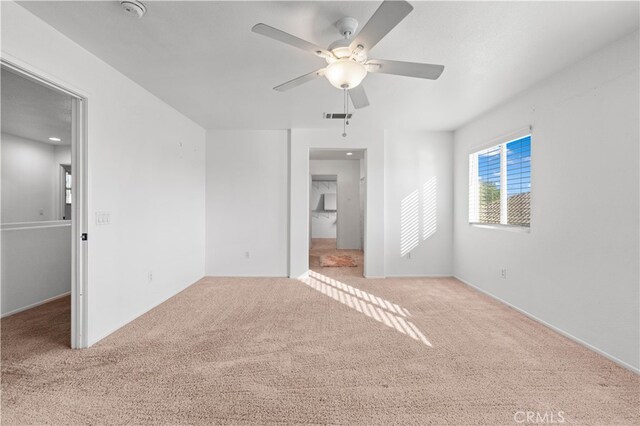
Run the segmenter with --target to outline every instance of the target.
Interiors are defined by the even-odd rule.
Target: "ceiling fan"
[[[414,9],[407,1],[385,0],[357,35],[354,36],[359,21],[348,16],[337,21],[336,26],[344,38],[334,42],[326,49],[275,28],[262,23],[256,24],[251,31],[309,52],[326,60],[327,66],[296,78],[275,87],[274,90],[285,91],[324,75],[334,87],[347,91],[355,108],[362,108],[370,105],[366,93],[361,83],[369,72],[391,74],[435,80],[443,73],[444,66],[438,65],[367,58],[370,50],[403,19]]]

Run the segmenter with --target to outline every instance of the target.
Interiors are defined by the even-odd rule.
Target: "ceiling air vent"
[[[325,113],[327,112],[323,113],[323,118],[326,119],[336,119],[345,120],[345,113]],[[350,113],[346,115],[347,120],[352,118],[352,114]]]

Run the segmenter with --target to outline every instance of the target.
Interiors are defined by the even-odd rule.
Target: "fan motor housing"
[[[354,35],[358,26],[358,22],[355,18],[349,17],[345,17],[338,20],[335,24],[336,28],[339,30],[340,34],[344,36],[345,38],[349,38]]]

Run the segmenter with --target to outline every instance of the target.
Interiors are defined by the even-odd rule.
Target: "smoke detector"
[[[140,2],[136,0],[122,0],[120,3],[124,11],[130,15],[140,18],[146,13],[146,7]]]

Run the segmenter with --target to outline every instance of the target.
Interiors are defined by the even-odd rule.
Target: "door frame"
[[[87,272],[88,260],[88,242],[82,237],[87,235],[88,229],[88,187],[87,183],[88,175],[87,136],[88,98],[87,94],[52,76],[3,52],[0,61],[1,67],[21,76],[58,92],[71,96],[72,100],[72,118],[71,165],[74,175],[74,188],[72,192],[71,245],[72,256],[71,275],[71,348],[88,348],[88,305],[87,300],[88,276]]]
[[[338,151],[363,151],[363,156],[362,160],[365,173],[364,179],[360,177],[360,170],[358,174],[358,184],[359,196],[364,197],[362,209],[362,217],[360,221],[361,249],[363,252],[363,277],[366,278],[367,252],[366,246],[367,236],[367,225],[368,207],[367,203],[368,183],[368,147],[361,148],[339,147],[341,148],[319,147],[310,146],[307,150],[306,161],[306,167],[309,180],[309,184],[306,189],[307,241],[306,272],[301,276],[306,276],[309,269],[309,258],[308,254],[311,248],[311,242],[312,232],[310,200],[311,194],[311,187],[313,176],[310,165],[312,150]],[[289,277],[293,277],[291,271],[291,238],[289,241]],[[336,173],[336,201],[338,204],[338,185],[339,177]],[[337,222],[337,212],[336,217],[336,246],[337,248],[338,233],[340,228]],[[289,213],[289,239],[291,235],[291,210]],[[289,192],[289,208],[292,209],[291,186]],[[360,192],[361,186],[364,186],[364,192]],[[289,179],[291,179],[291,170],[289,173]],[[360,202],[357,207],[360,211]],[[289,157],[291,157],[291,151],[289,151]],[[337,211],[340,210],[338,205]]]

